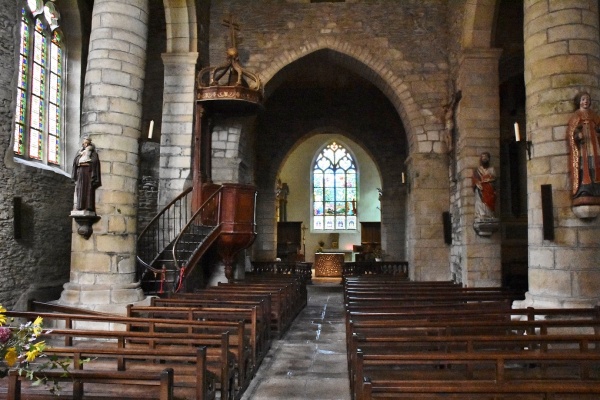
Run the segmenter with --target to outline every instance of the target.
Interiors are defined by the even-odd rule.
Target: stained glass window
[[[50,1],[28,0],[27,6],[22,8],[20,30],[21,35],[16,109],[15,112],[14,153],[25,158],[38,160],[50,164],[61,165],[62,137],[63,59],[64,48],[62,35],[59,26],[59,14],[54,3]]]
[[[357,170],[353,158],[345,148],[334,141],[324,148],[315,161],[313,169],[313,230],[355,230],[357,226]]]

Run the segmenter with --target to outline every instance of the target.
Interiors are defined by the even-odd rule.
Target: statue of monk
[[[570,118],[567,131],[567,139],[569,150],[569,162],[571,181],[571,191],[574,205],[600,205],[600,116],[591,109],[591,97],[589,93],[583,92],[576,97],[576,105],[578,109]]]
[[[76,195],[75,210],[95,211],[95,190],[101,185],[100,162],[95,147],[92,143],[91,139],[86,137],[83,141],[81,149],[78,152],[73,162],[73,167],[72,178],[76,183]]]
[[[480,165],[474,172],[472,178],[472,183],[475,194],[475,220],[480,221],[491,220],[495,219],[496,190],[495,187],[496,178],[495,169],[490,164],[490,152],[483,152],[480,156]]]

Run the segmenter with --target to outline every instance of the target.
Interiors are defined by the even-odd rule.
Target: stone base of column
[[[127,304],[144,304],[147,299],[140,286],[139,282],[124,284],[103,284],[85,285],[69,282],[63,285],[63,291],[59,300],[58,304],[67,306],[108,313],[125,315]]]
[[[530,292],[526,292],[524,300],[513,302],[512,309],[521,309],[531,307],[538,309],[549,308],[592,308],[596,306],[598,302],[597,299],[560,299],[536,295],[532,295]]]
[[[213,270],[208,280],[207,286],[217,286],[219,282],[227,283],[228,280],[225,274],[225,265],[221,262],[212,268]],[[243,265],[233,264],[233,279],[244,279],[245,275],[245,266]]]

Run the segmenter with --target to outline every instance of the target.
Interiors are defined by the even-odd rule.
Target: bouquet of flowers
[[[0,304],[0,378],[5,377],[8,373],[9,368],[16,368],[21,373],[32,373],[28,368],[30,363],[43,354],[45,347],[45,341],[37,341],[43,331],[42,324],[43,320],[39,316],[34,322],[28,322],[17,327],[5,326],[7,322],[7,317],[3,314],[7,310]]]

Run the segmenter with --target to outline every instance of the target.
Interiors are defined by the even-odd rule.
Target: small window
[[[49,1],[45,3],[41,0],[28,0],[26,7],[22,8],[20,30],[21,35],[17,95],[17,104],[15,112],[14,153],[22,158],[37,160],[50,165],[61,165],[63,133],[63,82],[64,48],[62,34],[58,24],[59,14],[53,2]]]
[[[323,149],[315,161],[313,169],[313,218],[312,225],[314,230],[357,230],[357,185],[358,179],[356,166],[353,158],[345,148],[333,141]]]

